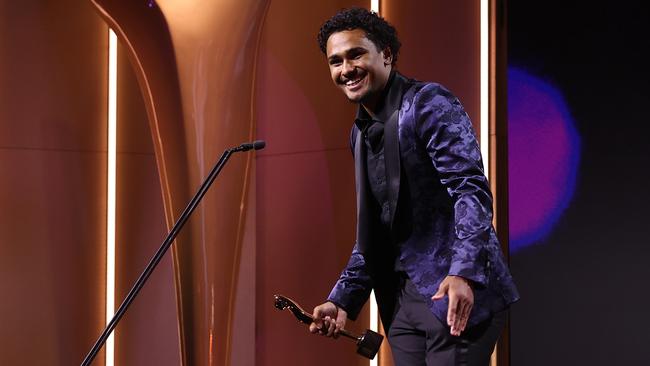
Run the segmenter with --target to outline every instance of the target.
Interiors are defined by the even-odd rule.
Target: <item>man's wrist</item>
[[[456,275],[449,275],[460,279],[466,284],[470,287],[469,288],[473,290],[475,286],[473,281],[464,277]]]

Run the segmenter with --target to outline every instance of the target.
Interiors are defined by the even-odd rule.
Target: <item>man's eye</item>
[[[339,60],[330,60],[330,65],[335,66],[337,66],[341,64],[341,61]]]

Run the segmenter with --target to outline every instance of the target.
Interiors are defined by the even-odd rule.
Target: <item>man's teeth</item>
[[[345,83],[346,86],[352,86],[357,84],[364,78],[358,78],[360,79],[352,80],[351,80]]]

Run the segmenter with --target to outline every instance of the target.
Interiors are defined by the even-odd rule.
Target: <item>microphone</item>
[[[259,150],[264,148],[266,143],[262,140],[256,140],[256,141],[248,143],[244,143],[237,147],[231,149],[232,152],[248,151],[253,149],[255,150]]]

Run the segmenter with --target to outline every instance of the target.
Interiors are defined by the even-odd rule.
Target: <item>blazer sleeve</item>
[[[369,296],[372,288],[372,282],[367,270],[365,259],[359,249],[356,242],[349,260],[346,266],[328,297],[328,301],[332,302],[346,311],[350,319],[355,320]],[[359,131],[354,125],[350,134],[350,146],[354,156],[356,138]]]
[[[363,306],[369,297],[372,287],[372,281],[367,271],[365,259],[358,249],[358,245],[355,244],[351,255],[347,265],[341,274],[337,282],[328,297],[328,301],[330,301],[342,308],[348,313],[348,317],[352,320],[356,320]]]
[[[415,96],[413,105],[418,135],[426,145],[426,151],[439,175],[440,181],[452,198],[454,209],[454,230],[455,236],[450,246],[451,252],[449,275],[461,276],[481,285],[486,285],[487,245],[492,228],[492,196],[484,173],[480,150],[470,119],[457,98],[440,84],[426,84]]]

